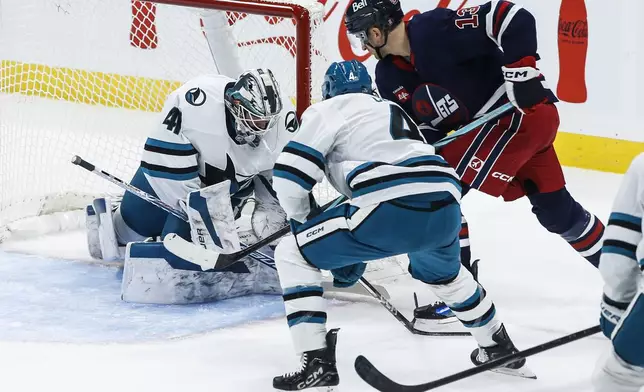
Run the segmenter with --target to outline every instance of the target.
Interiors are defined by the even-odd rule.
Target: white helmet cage
[[[276,125],[278,118],[283,106],[279,86],[272,72],[268,69],[252,69],[241,74],[234,86],[227,90],[225,94],[226,98],[225,103],[238,124],[237,131],[242,133],[243,137],[254,135],[259,136],[263,135]],[[247,133],[251,135],[243,135]]]

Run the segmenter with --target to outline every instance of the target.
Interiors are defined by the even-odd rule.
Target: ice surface
[[[226,316],[235,314],[240,325],[217,329],[212,325],[222,321],[217,306],[191,307],[152,307],[121,304],[114,293],[118,293],[118,282],[113,269],[39,258],[0,254],[0,391],[136,391],[167,392],[198,390],[217,392],[238,391],[243,392],[270,391],[272,376],[296,369],[297,362],[283,317],[251,321],[256,312],[235,308],[242,302],[224,306]],[[473,255],[481,259],[481,279],[518,348],[526,348],[597,324],[602,283],[598,272],[575,253],[564,241],[542,229],[532,214],[527,199],[508,203],[473,192],[464,199],[463,208],[469,221]],[[384,372],[399,382],[410,383],[426,382],[470,367],[469,353],[475,346],[473,339],[466,337],[449,338],[412,336],[375,301],[366,298],[352,303],[337,303],[329,308],[329,327],[339,326],[338,364],[343,392],[372,391],[352,370],[356,355],[363,354]],[[531,357],[528,363],[540,379],[529,380],[488,373],[442,387],[437,391],[515,392],[591,392],[590,377],[598,358],[609,345],[602,335],[595,336]],[[569,191],[589,210],[605,220],[622,176],[571,169],[566,169]],[[413,307],[411,292],[418,291],[422,301],[432,298],[422,284],[402,278],[386,285],[396,306],[409,315]],[[74,332],[67,333],[67,343],[49,343],[53,323],[63,323]],[[58,237],[56,259],[63,259],[84,247],[83,241],[70,240],[64,250]],[[45,241],[39,245],[30,241],[28,251],[47,254]],[[262,309],[268,314],[275,304],[261,301]],[[6,319],[24,324],[12,329]],[[21,251],[20,244],[11,244],[12,252]],[[17,315],[18,309],[31,313],[41,314]],[[187,336],[182,339],[166,339],[181,335]],[[106,341],[127,343],[100,344]],[[190,335],[197,330],[209,332]],[[25,343],[14,339],[37,341]]]
[[[275,317],[284,313],[283,305],[279,296],[255,296],[238,298],[211,304],[182,306],[147,305],[126,303],[120,300],[120,290],[122,269],[33,256],[15,255],[0,252],[0,274],[2,282],[0,286],[0,336],[2,340],[66,342],[77,343],[102,342],[139,342],[158,339],[175,338],[208,331],[249,321]]]

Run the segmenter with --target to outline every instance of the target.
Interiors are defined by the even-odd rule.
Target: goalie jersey
[[[278,159],[274,169],[274,188],[289,219],[304,223],[311,212],[309,194],[316,183],[321,182],[326,175],[332,185],[341,193],[351,199],[351,204],[360,207],[415,194],[433,194],[436,201],[451,198],[460,201],[461,189],[457,175],[442,157],[435,155],[435,148],[425,142],[415,124],[397,104],[369,94],[354,93],[337,96],[312,105],[303,114],[300,130],[286,146]]]
[[[173,207],[186,210],[185,199],[190,192],[227,180],[231,181],[230,192],[236,216],[244,201],[261,185],[263,197],[273,204],[278,205],[271,186],[273,165],[280,151],[298,127],[295,111],[284,108],[275,128],[264,134],[258,145],[254,147],[237,138],[234,118],[224,104],[224,92],[235,84],[235,79],[219,75],[204,75],[191,80],[169,95],[164,105],[163,115],[145,142],[141,163],[132,184],[156,196]],[[148,211],[148,203],[126,192],[119,212],[127,228],[116,226],[118,239],[122,243],[160,235],[168,215],[155,207],[153,214]],[[163,232],[174,231],[189,240],[187,227],[183,230],[166,227]]]

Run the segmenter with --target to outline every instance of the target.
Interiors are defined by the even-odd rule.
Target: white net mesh
[[[30,0],[0,0],[0,242],[11,224],[21,219],[55,212],[82,208],[97,195],[122,193],[117,187],[69,163],[72,155],[79,155],[127,181],[137,168],[143,143],[167,94],[192,77],[206,73],[232,73],[236,70],[262,67],[274,70],[284,94],[294,101],[298,96],[295,54],[301,49],[296,46],[296,24],[292,19],[120,0]],[[312,43],[311,55],[312,97],[316,98],[327,63],[320,26],[323,18],[323,7],[313,0],[292,0],[310,10]],[[213,45],[214,60],[205,34]]]
[[[84,223],[79,212],[72,219],[66,211],[79,210],[99,195],[120,195],[123,191],[106,181],[71,164],[72,155],[78,155],[124,180],[129,180],[138,166],[144,141],[155,122],[167,94],[191,78],[204,73],[222,73],[233,77],[245,68],[270,68],[278,78],[282,92],[294,101],[302,94],[302,83],[296,79],[297,69],[295,57],[299,50],[310,50],[297,47],[295,22],[291,19],[243,13],[218,11],[123,0],[0,0],[0,242],[14,234],[30,236],[72,227]],[[325,41],[322,33],[323,7],[314,0],[290,0],[310,10],[312,48],[309,68],[312,100],[319,100],[321,81],[328,64],[325,54]],[[405,273],[400,264],[382,261],[369,264],[369,278],[387,278]],[[325,183],[314,190],[321,204],[337,196],[336,191]],[[203,0],[212,4],[218,0]]]

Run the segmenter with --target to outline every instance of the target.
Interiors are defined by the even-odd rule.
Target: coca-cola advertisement
[[[586,73],[586,59],[588,47],[588,24],[585,0],[562,0],[559,13],[558,30],[559,68],[560,69],[559,80],[557,86],[557,95],[563,101],[574,103],[582,103],[587,101]]]

